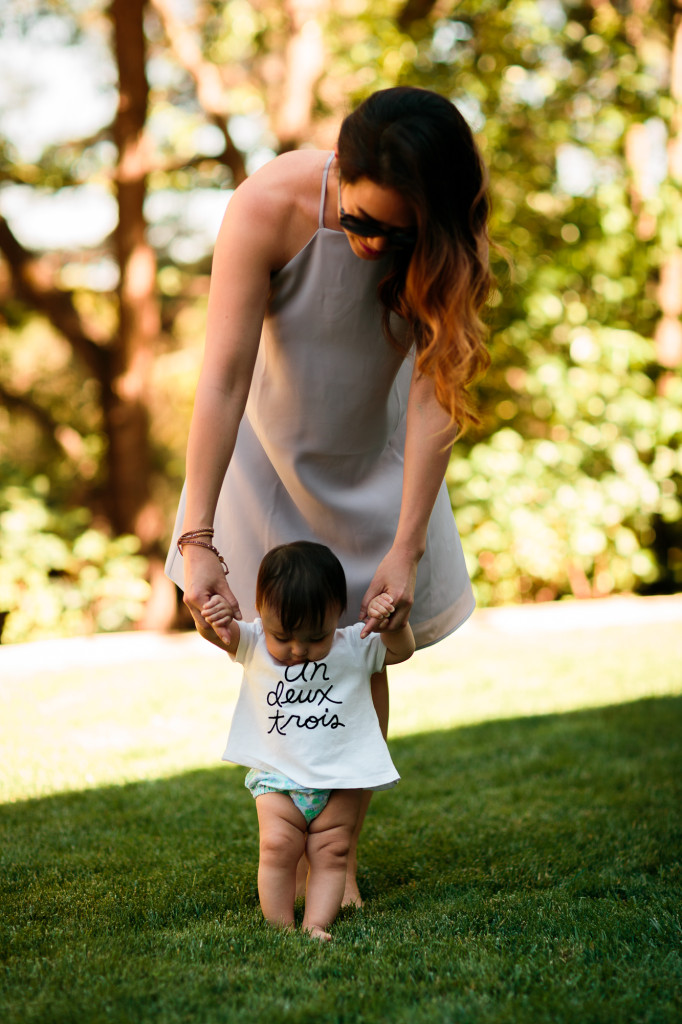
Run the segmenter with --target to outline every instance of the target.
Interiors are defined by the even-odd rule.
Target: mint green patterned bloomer
[[[246,774],[245,785],[255,798],[268,793],[279,792],[283,793],[291,798],[294,804],[303,815],[308,826],[313,819],[319,815],[326,805],[331,794],[332,790],[301,788],[299,784],[283,775],[274,772],[258,769],[252,769]]]

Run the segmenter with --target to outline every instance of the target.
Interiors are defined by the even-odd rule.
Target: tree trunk
[[[280,151],[296,149],[310,134],[315,97],[315,86],[325,68],[325,46],[321,23],[326,12],[327,0],[287,0],[285,7],[290,18],[291,32],[285,51],[285,78],[282,90],[282,101],[275,119],[275,130],[280,142]]]
[[[114,345],[110,386],[103,399],[109,444],[108,459],[107,508],[116,532],[132,532],[139,536],[145,550],[149,551],[158,538],[159,520],[151,505],[149,428],[150,420],[148,402],[154,351],[160,328],[160,316],[156,290],[156,262],[154,253],[146,238],[146,225],[143,208],[148,160],[145,126],[148,96],[145,62],[146,49],[143,21],[147,0],[112,0],[111,9],[114,32],[114,47],[119,75],[119,101],[114,130],[119,155],[116,181],[119,219],[115,235],[116,254],[120,272],[118,289],[119,309],[119,330]]]

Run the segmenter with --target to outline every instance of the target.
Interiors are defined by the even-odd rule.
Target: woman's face
[[[396,240],[402,248],[405,240],[400,232],[407,232],[408,237],[416,228],[415,214],[407,199],[394,189],[380,186],[365,177],[351,183],[341,181],[339,191],[339,214],[347,215],[362,223],[363,233],[359,235],[341,222],[355,256],[367,260],[378,260],[386,251],[396,247]],[[371,230],[373,225],[386,234],[366,235],[365,230]]]

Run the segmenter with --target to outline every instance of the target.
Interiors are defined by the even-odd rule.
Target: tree
[[[664,357],[655,342],[662,292],[672,295],[667,330],[679,329],[679,287],[665,287],[680,248],[680,174],[672,160],[666,174],[665,139],[678,132],[679,112],[669,94],[671,28],[664,4],[548,1],[535,4],[459,4],[427,44],[436,49],[438,75],[415,64],[414,82],[430,82],[457,99],[477,126],[491,170],[494,207],[493,235],[512,253],[512,280],[499,260],[500,290],[493,296],[492,369],[479,387],[485,422],[457,450],[450,469],[451,494],[480,599],[496,601],[608,594],[617,590],[676,588],[681,578],[680,356]],[[647,138],[646,182],[634,176],[626,140]],[[679,42],[679,21],[672,26]]]
[[[196,249],[177,273],[177,212],[149,223],[148,199],[235,187],[247,174],[247,159],[262,159],[312,138],[332,140],[346,96],[345,89],[320,104],[317,86],[324,73],[330,26],[349,17],[327,0],[258,1],[252,4],[197,2],[195,23],[190,27],[169,0],[112,0],[106,11],[72,5],[66,0],[37,0],[33,5],[13,4],[7,25],[16,38],[44,40],[49,24],[73,53],[106,39],[109,78],[102,87],[117,98],[112,118],[87,135],[57,140],[29,159],[6,137],[0,146],[0,178],[6,195],[19,186],[56,197],[70,189],[76,192],[94,180],[105,184],[116,205],[115,229],[85,250],[26,244],[8,216],[0,215],[0,247],[3,275],[0,309],[10,330],[5,336],[6,372],[0,374],[0,394],[13,419],[10,449],[21,439],[23,475],[52,482],[47,500],[53,509],[86,506],[109,535],[137,535],[154,581],[162,584],[161,563],[169,522],[163,499],[168,455],[159,436],[153,377],[158,357],[174,349],[177,324],[203,289],[211,248]],[[22,382],[15,372],[14,339],[23,331],[41,334],[31,371]],[[379,15],[409,28],[415,17],[427,16],[434,3],[377,6]],[[233,141],[230,124],[250,125],[259,137],[241,149]],[[52,374],[41,357],[46,347],[71,353]],[[116,285],[100,288],[87,263],[107,265]],[[169,604],[162,602],[161,621],[169,617]],[[192,141],[204,133],[199,153]],[[18,477],[10,464],[7,479]]]
[[[99,47],[90,92],[104,104],[96,125],[23,148],[8,127],[10,112],[22,103],[21,90],[0,95],[0,316],[0,394],[13,422],[0,419],[0,464],[5,485],[20,485],[51,510],[57,534],[71,510],[86,509],[70,522],[67,547],[87,522],[106,536],[135,534],[157,580],[179,485],[193,383],[198,367],[212,240],[231,189],[264,160],[304,143],[332,147],[340,119],[354,102],[378,88],[407,82],[436,89],[456,101],[478,134],[491,172],[495,238],[512,254],[512,279],[503,258],[495,256],[500,282],[490,304],[492,370],[479,388],[483,425],[458,446],[450,471],[451,495],[482,602],[676,586],[681,570],[679,429],[680,5],[643,0],[614,4],[606,0],[460,0],[284,0],[195,0],[191,17],[172,0],[113,0],[106,10],[64,0],[11,1],[3,32],[36,45],[52,32],[72,59]],[[69,195],[79,202],[96,187],[112,207],[111,226],[85,245],[51,244],[22,235],[17,196],[57,203]],[[0,513],[17,498],[0,485]],[[669,173],[662,153],[668,138]]]

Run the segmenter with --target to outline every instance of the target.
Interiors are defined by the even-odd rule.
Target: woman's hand
[[[373,632],[400,630],[406,624],[413,604],[418,562],[418,558],[402,550],[392,548],[381,562],[363,598],[360,611],[360,619],[366,623],[361,633],[362,639]],[[378,595],[387,595],[394,609],[388,618],[381,618],[370,614],[370,605]]]
[[[221,564],[216,556],[210,551],[197,545],[186,544],[183,548],[185,590],[183,599],[193,617],[198,631],[204,635],[212,630],[226,645],[230,640],[230,622],[234,619],[240,620],[242,617],[238,602],[228,584]],[[202,615],[202,608],[216,595],[220,596],[226,604],[218,621],[212,624]]]

